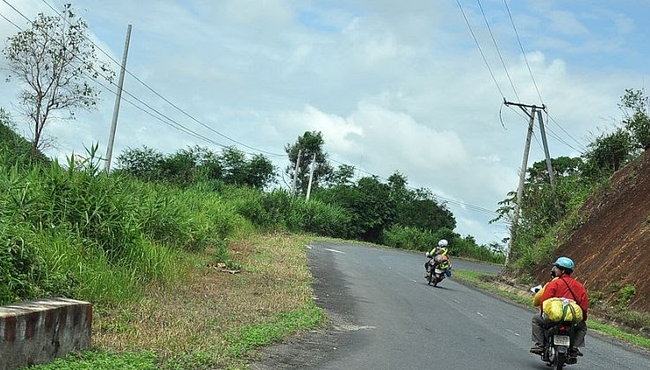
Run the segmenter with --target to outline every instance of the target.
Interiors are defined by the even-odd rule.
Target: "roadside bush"
[[[350,229],[351,217],[346,211],[339,207],[331,205],[315,200],[305,201],[301,199],[294,199],[291,205],[291,210],[287,222],[288,229],[292,231],[313,233],[318,235],[343,238],[347,237]]]
[[[619,290],[619,295],[616,301],[617,307],[622,310],[627,309],[629,306],[632,300],[636,295],[636,289],[632,284],[627,284]]]
[[[251,189],[246,192],[239,191],[239,194],[243,196],[233,200],[234,205],[237,213],[243,216],[259,227],[266,229],[280,228],[285,227],[291,208],[291,204],[293,200],[290,194],[285,190],[277,189],[267,193],[255,189]]]
[[[407,227],[400,225],[394,225],[389,229],[384,231],[383,236],[384,244],[391,247],[409,250],[427,251],[437,244],[438,240],[436,236],[430,232],[417,229],[418,228]]]
[[[44,261],[38,254],[38,252],[28,240],[28,234],[33,234],[25,227],[15,226],[4,223],[0,223],[0,304],[4,304],[25,298],[32,298],[38,291],[38,283],[43,273]]]
[[[35,233],[26,223],[18,224],[14,222],[7,223],[0,220],[0,305],[33,298],[47,296],[55,296],[73,297],[79,285],[79,279],[73,275],[72,271],[67,268],[56,268],[52,267],[59,262],[61,257],[48,258],[48,254],[43,251],[61,235],[55,229],[47,233]]]

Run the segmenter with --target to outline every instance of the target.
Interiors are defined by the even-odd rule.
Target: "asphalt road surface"
[[[436,287],[428,286],[423,276],[425,255],[351,244],[318,242],[311,245],[308,253],[310,268],[315,279],[314,287],[317,305],[325,309],[331,320],[330,329],[323,331],[316,331],[266,349],[262,360],[250,366],[254,369],[418,369],[496,370],[511,369],[549,369],[537,355],[530,354],[530,324],[534,311],[520,307],[455,282],[453,278],[446,279]],[[566,367],[570,370],[650,369],[650,358],[645,351],[631,348],[593,333],[587,333],[587,346],[577,364]],[[500,267],[452,259],[453,269],[499,272]]]

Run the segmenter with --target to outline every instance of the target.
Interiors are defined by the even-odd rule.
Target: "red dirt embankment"
[[[557,249],[555,257],[563,255],[571,257],[577,266],[573,276],[584,283],[591,295],[599,292],[612,302],[620,296],[620,288],[630,284],[636,288],[636,294],[630,303],[630,308],[650,312],[650,151],[646,151],[643,155],[616,173],[611,180],[611,187],[587,200],[580,211],[582,219],[581,224]],[[550,266],[542,266],[532,274],[542,281],[547,280]]]

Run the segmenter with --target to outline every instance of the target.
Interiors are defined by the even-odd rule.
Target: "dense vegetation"
[[[230,263],[227,239],[240,230],[283,230],[380,243],[399,248],[424,251],[444,237],[450,240],[453,254],[494,261],[503,260],[503,254],[476,244],[471,236],[463,237],[453,232],[455,221],[452,214],[425,189],[409,190],[405,177],[396,172],[385,184],[373,176],[352,181],[345,167],[334,171],[328,181],[314,185],[313,196],[309,200],[279,188],[272,188],[276,170],[262,155],[250,159],[233,147],[218,153],[196,147],[165,155],[148,148],[127,150],[118,157],[118,169],[109,175],[100,169],[102,162],[96,155],[96,147],[90,148],[85,159],[71,159],[64,164],[31,155],[30,143],[16,135],[10,127],[7,117],[4,113],[0,128],[0,256],[0,304],[42,296],[59,295],[107,303],[125,300],[146,283],[172,281],[183,271],[182,262],[187,254],[215,248],[217,262]]]

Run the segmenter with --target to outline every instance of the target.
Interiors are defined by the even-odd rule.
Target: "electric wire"
[[[193,116],[181,108],[159,93],[135,75],[124,67],[126,73],[148,89],[148,90],[184,115],[205,128],[218,135],[235,143],[245,147],[254,151],[260,152],[274,156],[285,157],[286,154],[273,153],[253,147],[234,139],[216,130]],[[121,64],[117,61],[109,54],[87,37],[84,35],[88,41],[92,43],[95,47],[121,68]],[[45,0],[41,0],[62,19],[69,23],[56,9]]]
[[[456,0],[457,3],[464,19],[475,42],[484,62],[498,90],[501,95],[501,97],[505,99],[505,96],[497,81],[484,53],[472,28],[459,0]]]
[[[216,141],[205,136],[193,130],[186,127],[153,107],[128,91],[122,88],[122,92],[129,96],[155,113],[155,115],[132,102],[125,99],[131,105],[154,118],[171,127],[190,136],[221,147],[224,148],[228,148],[229,146]],[[30,19],[6,0],[2,0],[16,12],[31,24],[34,24]],[[103,84],[97,79],[91,78],[91,80],[117,97],[117,93]],[[102,71],[99,71],[93,67],[93,71],[108,81],[110,81],[110,84],[116,86]],[[258,153],[242,152],[249,155],[255,155]],[[21,27],[16,25],[17,28],[22,31]],[[92,43],[93,42],[86,37],[86,39]],[[69,25],[70,23],[66,20]]]
[[[543,106],[543,100],[536,82],[532,72],[532,70],[528,61],[522,44],[511,13],[510,9],[508,5],[507,0],[503,0],[505,5],[512,25],[522,53],[525,62],[537,93],[541,103]]]
[[[159,115],[157,116],[139,106],[128,99],[122,98],[129,104],[167,125],[179,131],[212,144],[223,147],[227,147],[196,132],[181,125],[147,104],[143,102],[138,98],[128,92],[123,90],[126,93]],[[98,80],[94,79],[92,80],[106,90],[116,95],[118,94],[106,86]],[[23,31],[22,27],[19,26],[4,16],[0,14],[3,18],[16,27],[18,30]],[[31,22],[26,16],[15,8],[5,0],[2,0],[16,11],[24,18]],[[107,80],[107,76],[93,68],[94,71]]]
[[[227,149],[228,146],[215,141],[186,127],[167,116],[124,89],[123,92],[151,110],[157,114],[154,114],[131,101],[127,99],[122,98],[127,102],[136,108],[167,125],[190,136]],[[97,79],[92,79],[94,83],[98,84],[100,86],[105,90],[117,96],[117,93],[106,86]],[[31,24],[31,20],[15,8],[5,0],[2,0],[10,6]],[[94,68],[92,70],[107,81],[110,79],[106,75]],[[14,24],[20,31],[24,31],[21,27]],[[254,155],[253,153],[243,152],[250,155]]]
[[[547,121],[549,120],[559,127],[566,135],[570,138],[581,148],[583,149],[580,150],[575,148],[570,145],[566,144],[568,146],[579,152],[583,152],[587,151],[587,149],[584,145],[583,143],[576,139],[559,124],[547,111],[546,113],[547,117]]]
[[[129,92],[123,89],[123,92],[158,115],[155,115],[128,99],[123,98],[126,102],[145,113],[167,125],[179,131],[212,144],[227,148],[227,146],[217,142],[186,127],[175,121]],[[434,198],[450,204],[456,205],[468,210],[493,216],[500,213],[485,208],[435,194],[431,194]],[[2,1],[29,22],[33,24],[31,20],[6,0]],[[94,78],[93,81],[106,90],[116,95],[117,93]],[[360,171],[382,180],[387,181],[387,179],[362,169],[356,168]],[[0,14],[1,17],[21,31],[23,31],[22,28],[2,14]],[[102,77],[107,78],[107,76],[103,75],[100,71],[94,70]],[[333,162],[341,164],[350,165],[345,163],[330,159]],[[114,85],[113,81],[109,82]]]
[[[503,92],[500,86],[497,81],[495,76],[488,62],[475,34],[459,0],[456,0],[463,17],[475,43],[490,74],[492,79],[496,86],[504,101],[506,100]],[[502,59],[503,64],[513,89],[513,90],[517,96],[517,93],[513,83]],[[508,106],[508,108],[514,112],[522,117],[521,113]],[[505,130],[505,125],[503,124],[503,120],[501,120],[502,125]],[[494,41],[496,47],[496,41]],[[497,45],[497,50],[499,50],[498,47]],[[500,115],[501,117],[501,110]]]
[[[495,38],[483,8],[480,0],[477,0],[480,9],[484,19],[485,23],[490,35],[496,50],[503,67],[517,100],[520,101],[518,94],[511,77],[508,70]]]
[[[19,26],[4,15],[1,13],[0,12],[0,17],[1,17],[9,23],[15,27],[20,30],[22,30]]]

